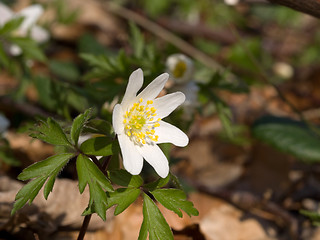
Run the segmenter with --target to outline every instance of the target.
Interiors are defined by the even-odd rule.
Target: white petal
[[[17,45],[13,44],[9,46],[8,51],[12,56],[17,56],[21,54],[22,53],[22,49]]]
[[[145,144],[141,147],[137,147],[140,153],[143,157],[155,170],[160,177],[164,178],[168,175],[169,171],[169,166],[168,161],[166,157],[159,147],[156,145],[151,145]]]
[[[48,31],[47,31],[44,29],[38,26],[33,26],[31,29],[31,38],[37,42],[40,43],[47,41],[49,39],[49,35]]]
[[[153,107],[155,107],[156,111],[156,118],[163,118],[167,116],[173,111],[180,105],[185,101],[185,95],[181,92],[176,92],[174,93],[168,94],[162,97],[158,98],[154,100]]]
[[[0,2],[0,26],[4,25],[7,22],[11,19],[12,19],[12,18],[14,14],[11,10],[10,8],[9,8],[4,4]]]
[[[144,100],[152,100],[158,96],[161,91],[164,87],[165,84],[169,77],[169,74],[167,73],[163,73],[152,81],[137,97],[136,100],[137,101],[141,98]]]
[[[180,147],[183,147],[187,145],[189,141],[188,136],[182,131],[178,128],[166,122],[162,121],[160,121],[160,126],[155,128],[155,135],[158,135],[159,137],[157,144],[160,143],[168,143],[168,142]]]
[[[143,72],[140,68],[136,70],[130,75],[127,87],[121,104],[123,107],[123,109],[127,109],[128,105],[130,105],[134,103],[133,101],[135,100],[137,92],[139,91],[143,84]]]
[[[127,171],[133,175],[137,175],[141,172],[143,165],[143,159],[137,148],[125,134],[119,134],[118,137],[123,159],[123,163],[124,167]]]
[[[120,134],[124,132],[123,119],[123,113],[122,108],[120,104],[116,104],[113,110],[112,119],[112,124],[114,129],[116,133],[116,134]]]
[[[19,16],[23,16],[24,18],[24,20],[19,29],[22,32],[20,33],[26,34],[30,27],[33,26],[38,19],[42,14],[43,13],[43,9],[41,5],[37,4],[25,8],[16,15]]]

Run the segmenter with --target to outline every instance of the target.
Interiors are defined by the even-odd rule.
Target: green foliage
[[[139,188],[143,183],[143,179],[138,175],[132,175],[126,171],[122,169],[118,170],[109,171],[109,177],[112,182],[118,185],[126,187],[132,187]]]
[[[71,144],[68,139],[66,135],[60,126],[56,121],[51,118],[48,118],[46,122],[42,120],[39,121],[39,125],[34,128],[33,132],[30,136],[44,141],[51,144],[56,145],[71,146]]]
[[[89,205],[87,209],[83,213],[83,215],[91,214],[91,213],[95,212],[104,220],[106,220],[107,200],[107,196],[105,191],[109,191],[112,192],[113,190],[112,186],[110,182],[107,178],[91,160],[87,157],[81,154],[80,154],[77,159],[76,165],[77,169],[79,184],[79,190],[82,194],[87,184],[89,185],[90,196]]]
[[[80,147],[80,150],[84,153],[88,155],[104,156],[108,156],[113,154],[113,150],[112,152],[113,147],[113,143],[114,141],[108,137],[94,137],[96,138],[91,138],[82,143]]]
[[[6,22],[0,29],[0,35],[5,36],[9,33],[10,33],[16,30],[22,23],[24,19],[24,17],[17,17],[19,18],[14,18],[9,21]]]
[[[115,192],[108,193],[108,200],[107,198],[108,208],[109,208],[114,205],[117,205],[116,209],[115,207],[114,215],[117,215],[124,211],[127,207],[128,207],[139,197],[141,190],[136,188],[119,188],[114,191]]]
[[[91,115],[91,111],[90,109],[86,111],[85,112],[85,113],[79,115],[75,118],[71,127],[71,131],[70,133],[72,142],[77,146],[79,137],[81,133],[84,126],[90,117]]]
[[[13,214],[18,210],[25,205],[28,200],[31,205],[34,198],[35,198],[39,191],[46,181],[48,179],[47,183],[44,190],[44,196],[47,200],[49,194],[52,190],[54,182],[54,180],[63,167],[66,165],[70,158],[74,155],[69,153],[63,153],[65,154],[60,154],[50,157],[45,160],[36,163],[23,170],[23,172],[17,178],[24,181],[30,179],[34,179],[23,187],[17,194],[15,199],[16,201],[13,208],[12,213]]]
[[[144,200],[143,205],[143,220],[139,234],[139,240],[146,240],[149,232],[149,239],[152,240],[166,239],[167,240],[173,239],[173,235],[171,230],[168,224],[165,219],[156,205],[150,198],[148,195],[144,194],[143,196]]]
[[[83,128],[83,132],[89,133],[102,134],[107,135],[105,136],[113,137],[114,133],[113,128],[110,122],[100,119],[92,119],[88,121],[84,129]]]
[[[80,74],[78,69],[76,65],[74,63],[66,61],[61,61],[51,60],[49,63],[49,68],[54,75],[68,81],[72,82],[76,82],[80,78]]]
[[[304,160],[311,163],[320,161],[320,137],[313,131],[309,127],[302,123],[286,118],[272,117],[270,116],[259,119],[254,125],[252,129],[254,136],[260,140],[269,144],[281,151],[287,153],[291,154],[299,159]]]
[[[320,226],[320,214],[316,212],[313,212],[305,210],[300,210],[300,213],[305,216],[309,218],[312,221],[313,225],[318,226]]]
[[[193,206],[192,202],[186,200],[186,196],[184,192],[182,190],[176,189],[157,189],[153,191],[151,191],[151,193],[155,198],[155,199],[168,209],[174,212],[180,217],[182,217],[182,213],[181,210],[185,211],[189,216],[193,216],[192,215],[196,216],[200,213]]]

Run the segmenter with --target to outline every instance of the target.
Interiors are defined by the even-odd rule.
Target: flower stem
[[[88,215],[86,215],[83,221],[79,234],[77,240],[83,240],[89,224],[92,214]]]

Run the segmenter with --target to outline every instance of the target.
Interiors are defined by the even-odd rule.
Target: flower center
[[[177,78],[179,78],[183,76],[184,75],[187,68],[187,66],[185,62],[180,60],[180,61],[176,63],[175,67],[172,72],[174,77]]]
[[[150,106],[154,102],[151,100],[147,100],[146,105],[142,105],[143,100],[144,99],[140,98],[139,102],[133,104],[133,106],[124,114],[124,118],[123,122],[124,124],[125,134],[129,137],[131,141],[138,145],[155,142],[159,141],[158,140],[158,135],[155,135],[155,128],[160,126],[159,121],[162,119],[158,118],[156,121],[154,118],[156,115],[156,109]]]

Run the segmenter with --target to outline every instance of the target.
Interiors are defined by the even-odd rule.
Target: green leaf
[[[116,189],[114,192],[108,193],[108,200],[107,198],[108,205],[107,207],[109,208],[114,205],[118,205],[117,206],[115,209],[114,214],[117,215],[124,211],[127,207],[137,199],[140,194],[140,189],[134,188],[119,188],[120,189]]]
[[[291,154],[299,159],[304,160],[310,162],[320,162],[320,137],[311,130],[306,126],[300,122],[294,121],[290,119],[286,118],[271,117],[269,116],[261,119],[255,123],[252,130],[255,137],[262,141],[267,143],[279,150],[283,152]]]
[[[145,240],[147,236],[147,232],[149,232],[149,240],[160,240],[164,239],[169,240],[174,240],[173,235],[171,230],[168,224],[160,211],[154,202],[145,194],[144,193],[143,214],[143,223],[142,223],[140,231],[138,240]]]
[[[299,211],[300,213],[301,214],[309,218],[310,218],[310,219],[314,225],[319,226],[320,226],[320,215],[319,213],[305,210],[301,210]]]
[[[109,137],[95,137],[97,138],[92,138],[87,140],[81,144],[80,149],[82,152],[88,155],[103,156],[108,156],[113,154],[112,147],[114,141]]]
[[[91,112],[90,108],[89,110],[85,111],[85,113],[78,115],[74,120],[71,129],[71,134],[70,132],[71,138],[72,142],[77,145],[78,144],[78,140],[82,130],[84,126],[90,117],[91,113]]]
[[[61,127],[60,126],[56,121],[51,118],[47,118],[47,122],[41,120],[38,126],[33,129],[34,133],[30,134],[30,136],[41,140],[54,145],[72,146]]]
[[[45,182],[46,181],[46,177],[44,176],[42,176],[30,182],[20,189],[15,198],[16,202],[14,204],[11,214],[12,215],[18,210],[21,208],[29,201],[29,204],[31,204],[34,199],[37,195],[41,188]]]
[[[87,184],[89,185],[90,197],[89,208],[82,214],[86,214],[89,212],[95,212],[104,220],[106,220],[107,200],[107,196],[104,190],[112,192],[113,190],[112,186],[108,179],[90,159],[84,155],[80,154],[77,159],[76,166],[78,175],[79,183],[79,190],[82,194]]]
[[[61,169],[68,161],[74,154],[70,153],[62,153],[64,154],[60,154],[52,156],[42,161],[33,164],[25,169],[19,174],[18,179],[23,181],[41,176],[45,176],[48,177],[54,174],[54,173],[58,173]]]
[[[98,119],[92,119],[90,120],[89,120],[84,128],[84,131],[87,132],[92,133],[103,134],[107,136],[113,136],[113,128],[110,122],[104,120]]]
[[[168,209],[176,213],[179,217],[183,217],[181,210],[185,211],[189,216],[196,216],[199,214],[198,210],[193,207],[193,203],[187,200],[186,201],[186,196],[184,192],[182,190],[176,189],[157,189],[153,191],[151,191],[151,193],[155,198],[155,199]]]
[[[15,30],[20,26],[24,19],[24,17],[17,17],[19,18],[14,18],[11,20],[5,23],[0,29],[0,35],[3,35],[7,33],[11,32]]]
[[[160,178],[154,182],[149,183],[145,185],[144,184],[144,188],[149,189],[147,190],[152,191],[158,188],[164,187],[169,181],[170,179],[170,174],[165,178]]]
[[[49,63],[49,67],[53,74],[63,79],[74,82],[79,80],[80,76],[79,70],[77,68],[76,64],[66,61],[61,61],[51,60]]]
[[[30,59],[33,59],[44,62],[46,61],[46,58],[44,54],[38,45],[34,40],[27,37],[10,37],[9,41],[16,44],[21,48],[24,55],[25,56]]]
[[[143,54],[143,50],[145,49],[145,44],[143,36],[141,33],[141,32],[137,26],[131,22],[130,23],[130,27],[132,38],[130,42],[132,43],[132,47],[134,51],[134,55],[139,59],[141,58]]]
[[[115,184],[126,187],[136,187],[136,188],[140,187],[143,183],[143,181],[140,175],[132,175],[126,171],[122,169],[118,170],[109,171],[109,177],[111,181]]]
[[[65,153],[50,157],[40,162],[34,164],[23,170],[23,171],[18,177],[19,180],[27,180],[32,178],[36,178],[31,181],[23,187],[19,191],[16,196],[16,201],[13,208],[12,213],[13,214],[19,209],[25,205],[28,200],[31,205],[33,200],[36,196],[47,179],[49,178],[45,187],[44,192],[44,196],[46,200],[50,192],[52,191],[55,179],[60,170],[65,166],[68,161],[74,154]]]

